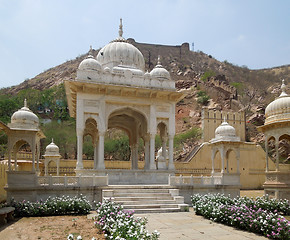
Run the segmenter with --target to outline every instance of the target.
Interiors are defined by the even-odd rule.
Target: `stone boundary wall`
[[[228,123],[236,129],[236,135],[240,137],[241,141],[245,141],[246,133],[246,124],[245,113],[243,112],[229,112],[214,110],[210,110],[207,108],[203,108],[202,113],[202,121],[203,137],[202,135],[203,142],[208,142],[215,137],[215,129],[223,122],[225,118]]]
[[[222,81],[219,79],[215,77],[212,77],[208,79],[208,83],[214,85],[215,87],[223,89],[225,91],[230,93],[231,95],[231,99],[237,99],[237,89],[234,87],[228,84],[227,81]]]
[[[7,183],[7,175],[6,171],[8,170],[8,164],[6,163],[0,162],[0,202],[6,200],[6,195],[7,197],[6,190],[5,192],[4,188]]]

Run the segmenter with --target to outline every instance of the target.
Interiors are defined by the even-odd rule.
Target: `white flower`
[[[82,237],[79,235],[77,238],[77,240],[82,240]]]

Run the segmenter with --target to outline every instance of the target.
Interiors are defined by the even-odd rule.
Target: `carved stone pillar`
[[[98,146],[99,144],[98,153],[98,158],[97,169],[99,170],[103,170],[105,169],[104,156],[104,138],[105,132],[99,132],[99,142]]]
[[[174,135],[169,135],[169,154],[168,169],[170,170],[174,170],[175,168],[173,161],[173,143]]]
[[[76,169],[83,169],[83,129],[77,129],[77,162]]]
[[[156,169],[155,158],[155,134],[150,134],[150,161],[149,168],[150,170],[154,170]]]

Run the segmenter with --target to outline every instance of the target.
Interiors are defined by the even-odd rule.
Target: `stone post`
[[[83,153],[83,129],[77,129],[77,162],[76,169],[83,169],[83,155],[82,157]]]
[[[99,141],[96,140],[94,146],[94,169],[97,169],[98,157],[98,151],[99,145]]]
[[[155,134],[150,134],[150,160],[149,169],[152,170],[156,170],[155,157]]]
[[[265,136],[265,144],[266,158],[266,172],[270,171],[269,170],[268,157],[268,136]]]
[[[174,170],[175,168],[173,161],[173,143],[174,135],[169,135],[169,156],[168,169],[170,170]]]
[[[211,174],[213,175],[215,171],[214,170],[214,159],[215,153],[212,149],[211,159],[212,163],[212,170]]]
[[[221,169],[221,173],[224,173],[224,148],[221,148],[220,150],[221,158],[221,162],[222,164]]]
[[[144,169],[147,170],[149,169],[150,151],[150,142],[148,141],[150,141],[146,136],[145,140],[145,144],[144,142],[145,146],[145,162]]]
[[[99,132],[99,142],[98,146],[99,144],[98,153],[98,158],[97,169],[99,170],[103,170],[105,169],[104,156],[104,138],[105,132]]]
[[[276,139],[275,147],[276,151],[276,171],[279,171],[279,139]]]

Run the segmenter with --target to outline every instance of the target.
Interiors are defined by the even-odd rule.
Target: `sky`
[[[50,68],[88,52],[91,44],[94,49],[102,47],[118,36],[119,18],[123,19],[124,38],[134,38],[137,42],[170,45],[180,45],[187,41],[190,45],[194,44],[194,51],[201,51],[208,54],[221,61],[227,61],[240,66],[246,66],[252,69],[258,69],[290,64],[290,0],[114,0],[0,0],[0,88],[16,85]]]

